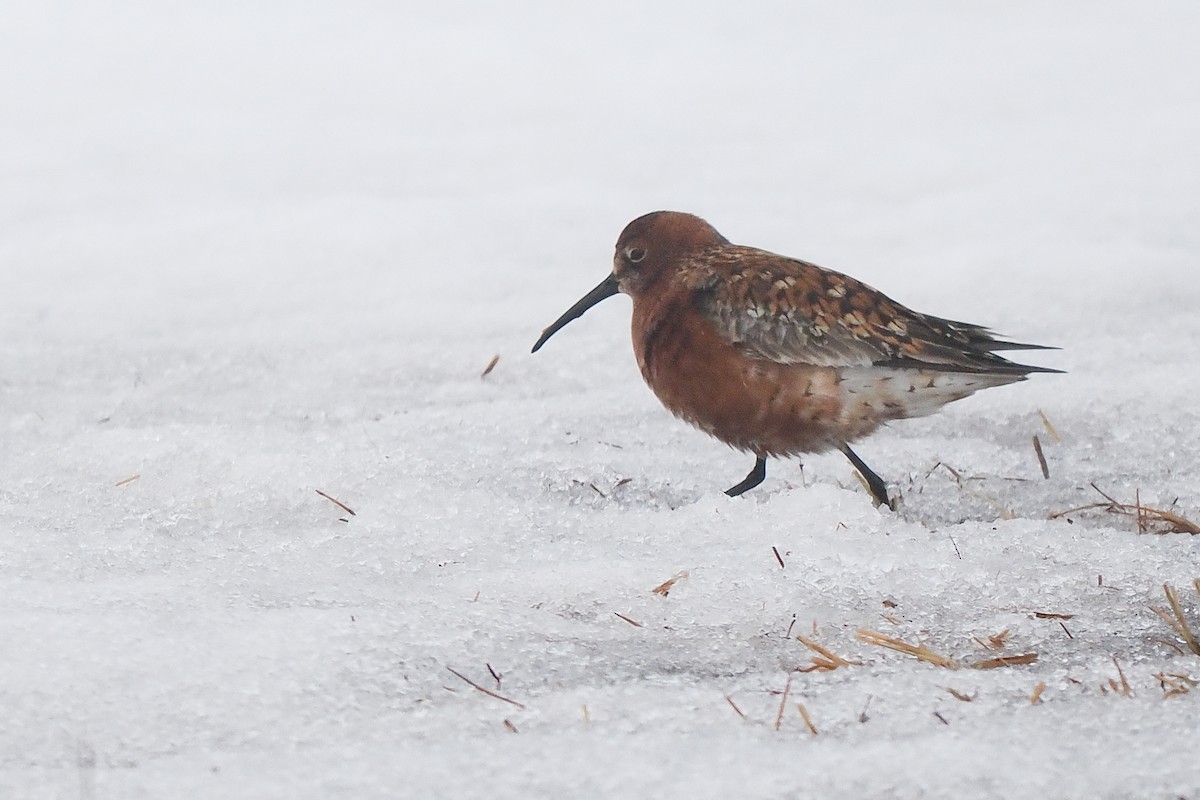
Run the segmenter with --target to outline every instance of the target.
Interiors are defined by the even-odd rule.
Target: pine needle
[[[924,645],[913,645],[896,638],[865,629],[859,628],[856,633],[858,639],[866,643],[892,650],[915,657],[919,660],[947,669],[959,669],[962,665],[953,660],[933,652]]]
[[[810,659],[813,666],[804,668],[800,672],[823,671],[831,671],[837,668],[862,664],[862,662],[849,660],[836,655],[826,648],[812,640],[802,635],[797,635],[796,639],[818,655]]]

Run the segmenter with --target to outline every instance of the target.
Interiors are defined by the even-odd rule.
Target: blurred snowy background
[[[1101,495],[1200,518],[1200,48],[1200,9],[1193,1],[1051,3],[453,3],[9,2],[0,7],[0,797],[12,798],[323,797],[1200,797],[1198,659],[1152,610],[1170,582],[1199,628],[1200,538],[1139,533],[1136,519],[1100,509],[1047,518]],[[763,487],[736,501],[721,495],[750,462],[668,416],[641,383],[628,342],[628,301],[609,300],[530,357],[538,332],[608,272],[614,238],[629,219],[660,207],[700,213],[730,238],[847,271],[915,308],[1064,348],[1033,360],[1070,372],[987,392],[932,418],[895,424],[857,449],[904,497],[898,513],[875,512],[840,455],[773,464]],[[950,670],[861,640],[861,627],[965,664],[1036,653],[1036,664]],[[815,657],[798,633],[856,665],[803,673]],[[1042,479],[1032,436],[1043,443],[1051,478]],[[479,693],[450,669],[511,701]],[[650,590],[685,571],[665,597]]]

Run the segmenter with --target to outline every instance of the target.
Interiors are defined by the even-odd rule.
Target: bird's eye
[[[632,263],[638,263],[644,260],[646,253],[646,249],[635,247],[626,248],[625,254],[628,260]]]

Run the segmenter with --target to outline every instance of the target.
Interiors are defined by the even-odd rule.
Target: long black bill
[[[572,321],[582,315],[589,309],[603,300],[619,292],[618,282],[614,273],[609,276],[572,306],[544,331],[533,347],[531,352],[537,352],[552,335]]]

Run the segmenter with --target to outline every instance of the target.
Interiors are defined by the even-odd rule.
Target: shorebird
[[[632,297],[632,346],[643,378],[667,410],[726,444],[755,456],[755,465],[742,481],[725,491],[730,497],[740,495],[765,480],[767,458],[840,450],[859,471],[875,504],[891,506],[885,483],[849,446],[890,420],[927,415],[978,390],[1025,380],[1028,374],[1058,370],[1020,364],[996,355],[997,351],[1055,349],[1001,340],[987,328],[915,312],[855,278],[808,262],[729,242],[705,220],[687,213],[659,211],[639,217],[627,225],[616,242],[612,273],[545,329],[531,350],[536,353],[552,335],[602,300],[620,292]]]

